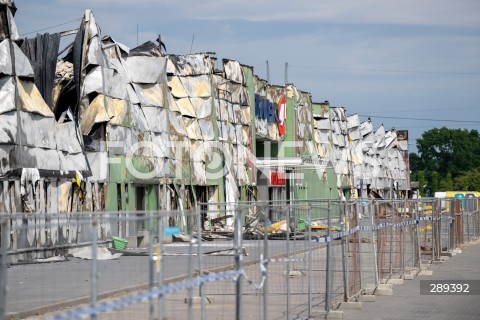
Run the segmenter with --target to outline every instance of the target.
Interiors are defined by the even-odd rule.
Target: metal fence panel
[[[329,312],[345,301],[354,301],[360,294],[371,294],[381,281],[399,277],[439,258],[464,243],[479,238],[478,199],[431,199],[395,200],[359,199],[350,201],[327,200],[277,201],[269,203],[201,204],[193,211],[97,212],[88,213],[52,214],[45,213],[2,215],[1,234],[1,284],[0,315],[25,316],[44,313],[52,305],[64,310],[52,316],[57,320],[85,316],[104,319],[128,319],[132,318],[231,319],[308,318]],[[118,238],[127,237],[128,248],[119,248]],[[47,252],[54,257],[48,259],[42,258]],[[50,247],[44,248],[40,244],[50,243]]]

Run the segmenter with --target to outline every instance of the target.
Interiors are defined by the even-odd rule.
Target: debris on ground
[[[42,259],[35,259],[35,262],[43,263],[56,262],[64,261],[68,261],[68,259],[64,256],[55,256],[51,257]]]
[[[96,256],[97,260],[110,260],[117,259],[124,254],[120,252],[112,253],[108,248],[104,247],[97,247],[97,249]],[[80,248],[77,248],[69,250],[69,255],[70,253],[73,257],[82,259],[87,260],[91,260],[92,258],[92,248],[90,247],[84,247]]]

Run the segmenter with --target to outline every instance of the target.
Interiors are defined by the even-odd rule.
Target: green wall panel
[[[117,203],[117,184],[112,182],[105,184],[106,193],[105,191],[105,211],[116,211],[118,210]]]

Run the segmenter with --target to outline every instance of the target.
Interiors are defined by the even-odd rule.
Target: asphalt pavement
[[[343,310],[343,319],[368,320],[403,320],[407,319],[416,320],[480,320],[480,295],[460,295],[456,294],[444,295],[420,295],[420,280],[447,280],[461,283],[466,280],[478,280],[476,286],[480,281],[480,242],[478,240],[462,247],[462,253],[457,254],[442,264],[435,264],[430,267],[433,272],[432,276],[418,276],[411,280],[405,280],[403,285],[394,285],[392,296],[376,296],[376,302],[362,302],[362,310]],[[474,288],[469,289],[473,292]]]
[[[394,285],[392,296],[376,296],[376,302],[364,302],[361,310],[343,310],[343,319],[375,320],[412,319],[480,319],[480,310],[479,295],[420,295],[420,280],[449,280],[453,281],[472,280],[480,280],[480,240],[462,247],[462,252],[443,263],[430,266],[433,276],[418,276],[411,280],[405,280],[403,285]],[[57,313],[79,304],[79,298],[85,297],[85,303],[89,302],[91,286],[91,260],[83,260],[72,258],[65,262],[13,266],[8,269],[7,312],[14,313],[46,306],[45,312],[51,312],[34,318],[47,319]],[[304,292],[309,282],[308,277],[302,276],[291,280],[292,295],[287,299],[286,295],[276,293],[285,292],[284,283],[284,267],[282,263],[269,265],[269,319],[285,319],[286,303],[291,303],[290,314],[292,319],[303,319],[306,312],[306,294],[295,294]],[[148,283],[148,256],[122,256],[119,260],[98,261],[99,279],[99,292],[107,292]],[[207,287],[206,294],[214,293],[214,303],[208,305],[205,310],[207,319],[230,319],[235,306],[234,286],[230,280]],[[179,244],[171,247],[164,259],[165,278],[188,274],[188,265],[197,261],[195,255],[190,262],[186,245]],[[263,296],[245,287],[242,306],[244,306],[243,319],[263,319]],[[165,319],[188,318],[188,311],[184,299],[189,295],[184,291],[166,297]],[[148,318],[148,302],[133,305],[118,312],[104,314],[98,319],[121,319]],[[233,256],[206,256],[204,262],[206,269],[213,269],[231,264]],[[246,241],[244,245],[249,255],[245,257],[246,261],[257,259],[262,249],[258,241]],[[284,253],[285,241],[273,241],[269,249],[270,255]],[[320,249],[314,256],[314,266],[324,266],[325,249]],[[314,291],[322,290],[324,273],[316,271]],[[202,251],[206,252],[229,248],[228,244],[222,247],[217,244],[204,246]],[[259,273],[257,264],[246,267],[247,274],[254,275]],[[200,304],[193,307],[193,318],[199,318]],[[323,301],[314,301],[313,309],[322,309]],[[300,242],[295,245],[297,250],[301,250],[304,243]],[[341,273],[337,272],[336,278],[341,282]],[[122,292],[118,292],[109,298],[118,297]],[[67,302],[63,307],[59,302]],[[324,317],[318,316],[312,319],[320,319]],[[49,310],[48,305],[55,306]]]
[[[72,306],[89,301],[91,293],[92,273],[92,261],[71,257],[66,261],[59,262],[16,265],[10,266],[7,270],[7,293],[6,308],[7,314],[13,315],[34,310],[49,310],[53,308]],[[98,293],[104,295],[99,298],[147,288],[149,280],[149,259],[146,253],[148,249],[139,249],[129,252],[138,255],[124,256],[114,260],[101,260],[97,262],[98,278]],[[164,278],[172,280],[188,277],[189,271],[189,264],[193,265],[192,272],[195,273],[198,269],[197,247],[189,248],[188,243],[175,243],[165,246],[165,255],[163,262]],[[204,268],[212,271],[232,268],[234,262],[233,251],[233,245],[231,241],[203,242],[201,249]],[[244,263],[251,261],[257,261],[263,251],[263,241],[248,240],[243,242],[244,252]],[[286,254],[285,240],[269,241],[269,256]],[[307,242],[301,240],[302,247]],[[193,254],[189,260],[190,250]]]

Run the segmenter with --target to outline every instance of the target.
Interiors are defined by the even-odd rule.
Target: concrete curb
[[[374,292],[375,295],[384,296],[389,296],[393,295],[393,285],[391,284],[379,284],[375,291]]]
[[[341,302],[339,309],[362,309],[362,302]]]
[[[361,295],[358,297],[358,301],[361,302],[375,302],[376,300],[376,299],[375,295]]]

